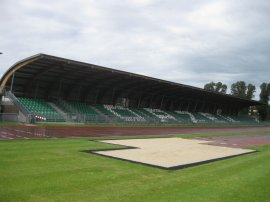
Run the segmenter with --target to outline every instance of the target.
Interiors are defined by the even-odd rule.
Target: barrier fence
[[[18,114],[14,113],[0,113],[0,122],[15,122],[15,123],[19,122]]]
[[[0,122],[12,122],[43,123],[70,123],[93,124],[111,124],[134,125],[261,125],[270,124],[265,122],[260,123],[253,121],[238,121],[232,122],[216,120],[217,121],[207,120],[197,120],[197,123],[195,123],[190,120],[184,120],[164,118],[164,119],[148,117],[147,118],[139,117],[121,117],[100,115],[84,114],[76,114],[72,113],[68,114],[48,113],[38,114],[40,115],[34,114],[28,114],[23,120],[18,114],[14,113],[2,113],[0,116]]]
[[[195,123],[190,120],[183,120],[167,118],[162,119],[158,118],[148,117],[147,118],[143,117],[122,117],[103,115],[81,114],[68,113],[64,114],[52,113],[44,113],[40,115],[32,114],[28,114],[28,122],[32,123],[41,122],[52,122],[56,123],[63,122],[69,123],[96,124],[116,124],[139,125],[255,125],[262,124],[255,121],[245,120],[247,121],[237,121],[231,122],[219,120],[199,120]]]

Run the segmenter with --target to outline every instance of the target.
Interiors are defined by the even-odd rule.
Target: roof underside
[[[184,85],[148,77],[90,64],[70,60],[48,55],[40,54],[26,59],[17,63],[7,71],[1,80],[1,89],[11,89],[13,71],[14,72],[13,91],[16,96],[25,96],[45,98],[55,98],[60,97],[70,100],[74,99],[84,101],[90,95],[94,95],[96,102],[102,102],[103,98],[112,98],[112,100],[121,97],[139,99],[143,98],[156,99],[164,99],[175,102],[187,101],[198,101],[207,103],[228,104],[232,105],[236,104],[242,107],[254,105],[260,105],[261,103],[218,93],[209,92],[199,88]]]

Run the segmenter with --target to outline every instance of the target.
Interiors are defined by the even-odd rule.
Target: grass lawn
[[[10,122],[0,122],[0,127],[3,126],[17,126],[21,124]]]
[[[83,150],[113,148],[118,147],[107,144],[90,141],[85,138],[80,139],[62,139],[26,140],[0,141],[0,201],[6,202],[11,201],[104,201],[223,201],[270,201],[270,145],[255,147],[249,147],[261,151],[255,153],[179,170],[169,171],[90,154],[78,151]]]

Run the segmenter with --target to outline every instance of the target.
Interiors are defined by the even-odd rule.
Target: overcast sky
[[[5,53],[0,56],[0,77],[12,65],[19,60],[40,53],[44,53],[136,73],[203,88],[204,83],[221,81],[230,87],[231,83],[241,80],[257,85],[257,94],[258,96],[260,83],[270,81],[270,0],[165,0],[128,0],[124,1],[118,0],[56,0],[52,1],[36,0],[0,0],[0,52]]]

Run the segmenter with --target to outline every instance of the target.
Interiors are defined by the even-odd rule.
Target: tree
[[[269,107],[268,105],[270,93],[270,83],[262,83],[260,86],[261,90],[260,97],[260,101],[265,104],[264,106],[260,106],[258,109],[260,116],[261,120],[264,121],[265,121],[268,115],[269,115],[268,112],[268,107]]]
[[[220,83],[222,82],[213,83],[215,82],[211,82],[206,84],[205,83],[204,89],[209,91],[221,93],[226,94],[227,89],[227,85],[225,84]]]
[[[270,83],[262,83],[260,86],[261,90],[260,97],[260,101],[266,104],[268,104],[269,100],[270,92]]]
[[[246,98],[246,89],[247,89],[246,85],[244,81],[239,81],[237,82],[232,84],[231,87],[231,94],[237,97],[244,98]]]
[[[270,105],[268,105],[267,110],[267,120],[270,121]]]
[[[256,88],[255,85],[251,84],[248,84],[247,88],[246,97],[246,98],[250,100],[254,97],[254,93],[256,92]]]
[[[237,81],[237,82],[232,84],[231,87],[231,95],[233,95],[237,97],[243,98],[251,100],[254,96],[254,94],[256,91],[256,87],[252,84],[245,85],[247,84],[243,81]]]

